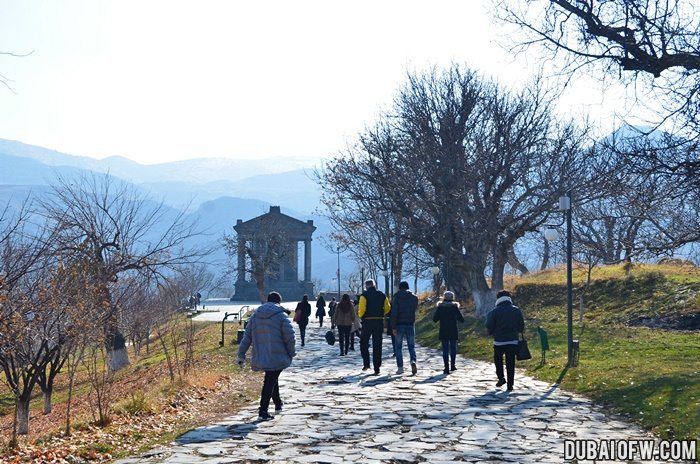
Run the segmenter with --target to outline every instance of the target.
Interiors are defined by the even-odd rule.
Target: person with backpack
[[[444,366],[444,374],[448,374],[452,371],[456,370],[456,359],[458,336],[458,322],[464,322],[464,318],[461,313],[459,303],[454,300],[454,293],[451,291],[445,291],[442,301],[438,303],[436,311],[433,318],[434,323],[439,321],[439,338],[442,342],[442,346]]]
[[[256,371],[264,371],[265,375],[261,395],[258,420],[269,420],[275,418],[267,412],[271,398],[275,405],[275,411],[281,411],[283,404],[280,396],[278,380],[282,370],[290,366],[295,355],[295,338],[294,331],[288,316],[281,306],[281,294],[272,291],[267,297],[267,303],[257,308],[249,320],[238,350],[237,363],[242,369],[247,351],[252,344],[251,370]]]
[[[328,311],[328,315],[331,320],[331,330],[335,329],[335,325],[333,321],[333,317],[335,313],[337,305],[336,299],[333,297],[331,301],[328,306],[329,307]]]
[[[325,311],[326,304],[325,300],[323,297],[323,295],[319,295],[319,296],[316,303],[317,310],[316,311],[316,315],[319,320],[319,327],[322,327],[323,319],[323,318],[326,314],[326,309]]]
[[[369,339],[372,338],[373,353],[372,362],[374,369],[374,375],[379,375],[382,361],[382,340],[384,328],[384,318],[389,312],[391,307],[388,299],[384,293],[376,289],[375,283],[373,279],[368,279],[365,283],[365,290],[359,298],[358,316],[362,319],[362,325],[360,343],[360,348],[363,361],[363,371],[368,370],[370,366],[369,343]]]
[[[357,317],[352,303],[348,294],[343,294],[340,301],[337,305],[331,319],[332,323],[338,327],[338,336],[341,356],[347,355],[350,346],[351,328],[353,323]]]
[[[395,349],[397,368],[397,374],[403,374],[403,355],[402,350],[403,340],[405,337],[410,358],[411,370],[414,376],[417,372],[417,360],[415,348],[415,319],[418,306],[418,298],[409,291],[409,284],[405,281],[399,282],[399,291],[392,298],[389,325],[390,329],[395,337]]]
[[[496,307],[487,314],[486,327],[489,335],[493,336],[494,362],[498,379],[495,386],[500,387],[507,383],[507,391],[512,391],[514,387],[515,360],[518,349],[518,334],[524,332],[524,318],[521,310],[513,304],[510,292],[502,290],[497,293]],[[504,378],[503,361],[505,355],[506,373],[507,377]]]
[[[310,304],[308,300],[308,295],[304,294],[302,299],[297,305],[295,310],[294,321],[297,322],[299,328],[301,341],[301,347],[305,346],[305,334],[306,328],[308,324],[311,313],[311,308]]]

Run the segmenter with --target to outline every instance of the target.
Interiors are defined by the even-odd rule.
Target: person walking
[[[442,346],[444,366],[444,374],[448,374],[452,371],[456,370],[456,359],[458,336],[458,322],[464,322],[464,318],[461,313],[459,303],[454,300],[454,293],[450,291],[445,291],[442,301],[438,303],[436,311],[433,318],[434,323],[439,321],[439,338],[442,342]]]
[[[362,326],[360,342],[360,349],[363,361],[363,371],[368,370],[370,366],[369,345],[369,339],[372,338],[373,351],[372,362],[374,369],[374,375],[379,375],[382,361],[382,340],[384,328],[384,316],[389,313],[391,307],[388,299],[384,293],[376,289],[375,283],[373,279],[368,279],[365,283],[365,290],[359,298],[358,316],[362,319]]]
[[[337,305],[336,298],[335,300],[334,296],[329,304],[328,315],[331,320],[331,329],[332,331],[335,327],[334,326],[333,317],[335,313]]]
[[[308,324],[311,313],[311,308],[310,304],[308,300],[308,295],[305,294],[300,302],[299,301],[295,310],[295,319],[298,325],[300,333],[301,343],[301,347],[305,346],[305,334],[306,328]]]
[[[496,307],[487,314],[486,326],[488,333],[494,340],[494,361],[497,378],[496,386],[500,387],[507,383],[507,391],[513,391],[514,382],[515,360],[518,348],[518,334],[524,332],[524,319],[521,309],[513,305],[510,292],[502,290],[497,293]],[[503,366],[503,359],[505,355],[506,373],[507,377],[504,377]]]
[[[403,339],[406,338],[406,342],[410,358],[411,370],[414,376],[417,372],[417,360],[415,348],[415,320],[418,303],[418,298],[409,291],[409,284],[405,281],[399,282],[399,291],[392,298],[389,325],[392,332],[395,337],[395,349],[397,368],[397,374],[403,374],[403,355],[402,351]]]
[[[325,311],[326,304],[325,300],[323,297],[323,295],[319,295],[319,296],[316,303],[317,310],[316,311],[316,315],[319,321],[319,327],[322,327],[323,319],[323,318],[326,314],[326,309]]]
[[[243,367],[247,350],[252,344],[251,370],[265,372],[259,408],[258,420],[269,420],[274,418],[267,412],[271,398],[275,405],[275,411],[281,411],[283,404],[280,396],[278,380],[282,370],[290,366],[295,355],[295,338],[294,331],[287,315],[281,305],[281,294],[272,291],[267,297],[267,303],[258,307],[249,320],[239,347],[237,359],[239,366]]]
[[[343,294],[340,301],[335,309],[334,313],[331,317],[332,324],[336,325],[338,329],[338,336],[341,356],[347,355],[350,344],[351,328],[354,321],[357,317],[353,306],[348,294]]]

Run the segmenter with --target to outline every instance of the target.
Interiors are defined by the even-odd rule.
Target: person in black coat
[[[323,319],[323,318],[326,314],[326,304],[325,300],[322,295],[320,295],[317,300],[316,305],[317,309],[316,314],[319,320],[319,327],[322,327]]]
[[[433,318],[434,323],[440,321],[439,338],[442,342],[444,366],[444,373],[448,374],[452,371],[456,370],[456,358],[458,335],[458,322],[464,322],[464,318],[459,307],[459,303],[454,301],[454,293],[447,290],[444,294],[443,301],[439,302]]]
[[[495,386],[500,387],[507,383],[507,391],[513,391],[515,360],[518,347],[518,334],[524,332],[524,320],[522,312],[518,307],[513,305],[510,292],[502,290],[497,293],[496,307],[488,313],[486,325],[489,335],[493,335],[494,343],[494,361],[498,380]],[[505,355],[507,381],[504,377],[503,368],[503,359]]]
[[[295,314],[295,318],[299,327],[300,333],[301,342],[301,346],[305,346],[305,331],[308,324],[311,313],[311,308],[310,304],[308,300],[308,295],[303,295],[302,299],[297,305],[295,312],[299,314],[298,317]]]

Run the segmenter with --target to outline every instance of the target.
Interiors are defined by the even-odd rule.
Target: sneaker
[[[508,386],[507,389],[508,392],[512,392],[514,388],[512,387],[514,386]]]
[[[450,374],[450,373],[449,369],[445,368],[443,372],[445,374]]]
[[[362,371],[366,371],[369,370],[369,366],[364,366],[362,369]]]
[[[258,420],[261,421],[266,421],[274,419],[274,416],[273,416],[266,412],[261,412],[260,414],[259,412]]]
[[[283,403],[278,404],[280,405],[275,405],[275,412],[278,412],[282,411],[283,407]]]
[[[403,367],[398,367],[398,368],[396,372],[397,375],[399,375],[403,374],[404,371]]]
[[[452,365],[450,369],[451,371],[455,371],[456,370],[456,366],[454,365]]]
[[[376,376],[380,375],[380,371],[379,369],[375,369],[374,372],[373,376],[374,375]]]
[[[415,362],[411,362],[411,370],[413,375],[416,375],[417,373],[417,366]]]
[[[500,387],[504,385],[505,383],[506,385],[506,381],[503,379],[499,379],[496,384],[496,387]]]

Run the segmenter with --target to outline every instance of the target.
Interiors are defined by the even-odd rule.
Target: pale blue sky
[[[406,70],[462,62],[508,85],[523,85],[539,63],[535,55],[516,60],[497,43],[499,28],[490,21],[490,0],[372,1],[278,1],[68,0],[0,0],[0,50],[32,54],[21,59],[0,55],[0,73],[10,80],[14,93],[0,88],[0,136],[79,155],[101,158],[117,154],[145,163],[201,157],[257,158],[271,156],[300,156],[315,160],[342,150],[352,137],[389,105],[395,92],[404,81]],[[609,116],[600,91],[586,84],[567,93],[562,111],[579,115],[590,112],[598,121]]]

